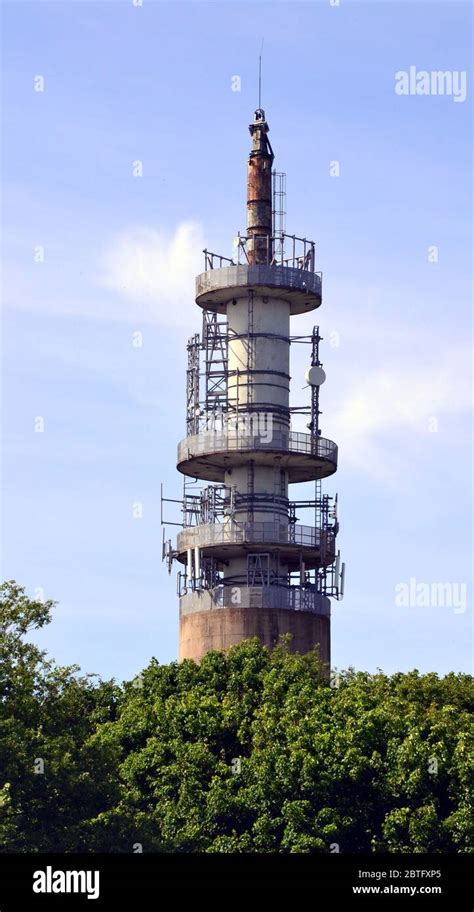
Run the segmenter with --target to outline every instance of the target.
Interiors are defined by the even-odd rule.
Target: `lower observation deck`
[[[197,612],[239,607],[244,608],[273,609],[293,611],[304,611],[327,617],[330,617],[330,599],[319,592],[312,586],[307,587],[274,585],[261,587],[251,586],[228,587],[220,586],[210,589],[200,589],[190,590],[180,595],[180,612],[181,616]]]
[[[200,548],[202,558],[211,557],[224,565],[230,557],[234,558],[264,551],[278,552],[281,561],[293,570],[298,570],[302,558],[307,570],[330,565],[336,557],[335,533],[330,529],[321,530],[315,527],[271,522],[248,522],[213,523],[187,527],[177,535],[177,559],[182,563],[186,563],[188,549]]]
[[[305,269],[279,265],[258,265],[240,264],[214,269],[210,269],[196,277],[196,303],[204,309],[220,313],[226,313],[227,305],[234,299],[241,297],[250,290],[258,290],[259,295],[278,298],[287,301],[290,305],[290,314],[293,315],[311,311],[320,306],[322,291],[322,274]]]
[[[251,458],[256,465],[268,465],[272,456],[278,458],[280,467],[288,471],[288,483],[306,482],[327,477],[337,471],[337,445],[332,441],[321,437],[316,438],[309,434],[293,432],[272,431],[268,441],[265,436],[225,431],[208,431],[184,439],[178,446],[177,467],[179,471],[186,475],[214,482],[224,482],[226,467],[235,467],[247,464]]]

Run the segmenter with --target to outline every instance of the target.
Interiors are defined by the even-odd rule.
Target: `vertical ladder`
[[[273,183],[272,232],[274,238],[273,259],[273,263],[282,262],[284,257],[284,242],[283,238],[286,228],[286,173],[274,171],[272,173]]]

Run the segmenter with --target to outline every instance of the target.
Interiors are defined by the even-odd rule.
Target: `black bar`
[[[86,908],[92,910],[129,908],[135,912],[142,909],[158,909],[187,896],[196,900],[219,896],[222,910],[234,898],[249,901],[257,890],[261,901],[270,894],[303,899],[309,909],[320,909],[322,902],[335,903],[334,908],[409,909],[450,909],[454,912],[471,912],[473,907],[472,858],[467,853],[456,855],[401,854],[361,856],[337,854],[290,855],[250,854],[246,855],[208,854],[8,854],[0,855],[0,912],[14,912],[18,910]],[[33,883],[49,891],[41,893],[33,891]],[[77,876],[66,878],[66,872],[78,872]],[[73,892],[52,892],[66,889],[68,885]]]

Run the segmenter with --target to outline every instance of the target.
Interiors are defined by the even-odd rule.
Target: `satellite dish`
[[[326,374],[321,366],[312,366],[306,371],[305,375],[305,379],[306,383],[312,386],[321,386],[324,382],[326,378]]]

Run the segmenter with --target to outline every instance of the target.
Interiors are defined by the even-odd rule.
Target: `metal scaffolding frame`
[[[217,416],[228,410],[228,342],[227,319],[219,319],[219,314],[204,309],[202,328],[202,346],[204,354],[204,401],[203,406],[207,422],[211,419],[216,420]]]
[[[199,423],[200,401],[200,363],[199,354],[201,345],[199,334],[195,334],[189,338],[187,345],[188,359],[186,375],[186,428],[188,436],[198,433]]]

